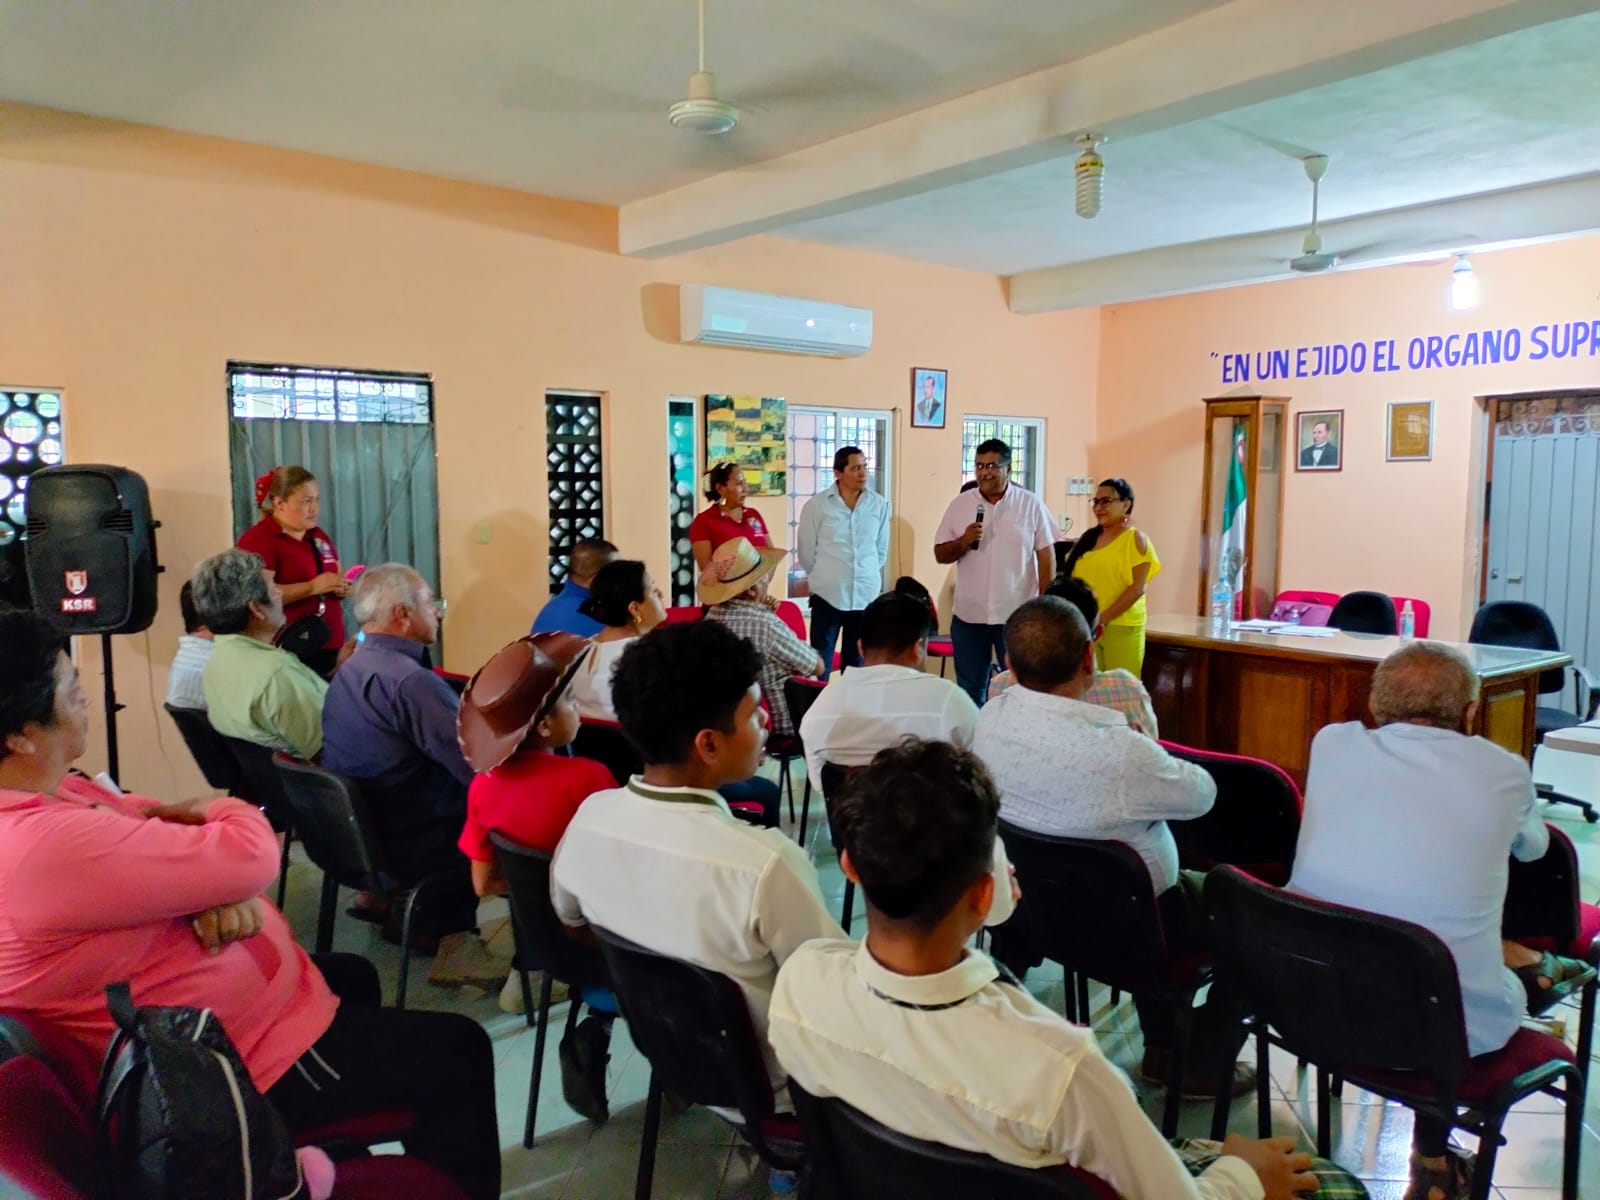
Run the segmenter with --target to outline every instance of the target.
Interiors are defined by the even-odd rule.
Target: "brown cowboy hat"
[[[502,648],[473,675],[462,695],[457,722],[458,743],[467,762],[479,773],[489,772],[512,756],[535,723],[547,716],[589,652],[590,641],[574,633],[546,632],[523,637]]]
[[[701,603],[708,606],[722,603],[767,580],[788,555],[788,551],[781,548],[757,548],[747,538],[739,537],[723,543],[715,549],[706,567],[699,576],[698,591]]]

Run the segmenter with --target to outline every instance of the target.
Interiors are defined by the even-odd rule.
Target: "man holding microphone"
[[[1054,519],[1037,494],[1009,485],[1010,446],[998,439],[988,439],[978,446],[974,457],[978,489],[960,493],[949,505],[936,534],[935,557],[940,564],[957,564],[951,633],[958,684],[980,707],[985,700],[991,662],[1005,660],[1004,622],[1025,601],[1042,594],[1052,578],[1054,566]]]
[[[889,550],[889,504],[883,497],[866,489],[867,469],[864,451],[851,445],[837,449],[833,462],[835,485],[811,498],[803,507],[798,525],[796,555],[808,577],[810,600],[810,643],[822,660],[824,681],[831,672],[835,641],[841,633],[840,667],[860,666],[859,629],[862,610],[884,590],[883,574]]]

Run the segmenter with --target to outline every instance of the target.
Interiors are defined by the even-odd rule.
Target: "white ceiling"
[[[1368,258],[1600,228],[1600,0],[929,0],[708,0],[708,64],[746,116],[734,134],[708,141],[669,127],[664,115],[696,64],[693,0],[0,0],[0,98],[620,206],[622,251],[660,256],[761,231],[1010,275],[1012,308],[1027,312],[1281,276],[1309,213],[1309,186],[1296,159],[1264,138],[1331,155],[1322,197],[1328,250],[1381,244]],[[1088,126],[1109,134],[1104,212],[1091,222],[1072,215],[1073,136]]]
[[[1105,145],[1104,209],[1093,221],[1073,214],[1072,154],[898,201],[788,227],[786,235],[1004,274],[1233,235],[1294,228],[1280,240],[1283,259],[1300,253],[1300,228],[1309,222],[1310,188],[1299,161],[1248,136],[1272,139],[1331,156],[1321,191],[1321,218],[1326,221],[1600,172],[1600,13],[1542,25],[1199,121]],[[1475,229],[1438,228],[1441,242],[1476,242]]]
[[[1212,0],[713,0],[707,2],[707,60],[725,100],[759,104],[727,138],[707,142],[667,125],[666,108],[684,95],[697,59],[695,0],[17,0],[0,0],[0,95],[6,99],[513,187],[543,194],[615,204],[676,187],[733,165],[792,151],[1112,45],[1220,3]]]

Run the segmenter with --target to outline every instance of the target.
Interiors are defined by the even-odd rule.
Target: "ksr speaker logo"
[[[89,585],[89,578],[87,570],[69,570],[64,572],[65,587],[69,595],[62,597],[60,604],[61,612],[71,614],[92,613],[97,610],[97,597],[84,595]]]

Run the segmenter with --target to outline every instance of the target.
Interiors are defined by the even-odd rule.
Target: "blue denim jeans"
[[[834,647],[842,631],[842,644],[840,648],[840,668],[860,666],[861,658],[858,645],[862,612],[841,610],[814,594],[810,599],[810,643],[822,659],[823,665],[822,680],[827,681],[833,668]]]
[[[980,707],[984,704],[991,672],[991,663],[998,661],[1003,667],[1005,656],[1004,626],[970,623],[953,615],[950,630],[954,654],[957,684]]]

